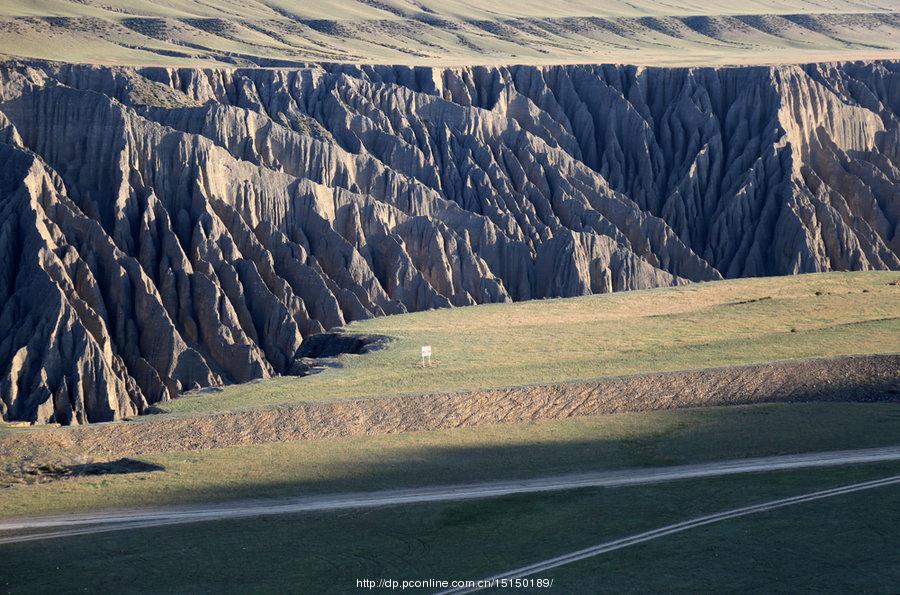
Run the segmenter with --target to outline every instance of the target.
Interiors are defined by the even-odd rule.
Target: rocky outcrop
[[[8,65],[0,71],[0,411],[5,419],[86,423],[129,415],[188,390],[288,373],[305,338],[360,318],[433,308],[636,289],[732,277],[836,270],[900,268],[900,125],[900,64],[881,62],[786,67],[670,69],[594,66],[432,69],[335,65],[289,70],[134,69],[47,65]]]

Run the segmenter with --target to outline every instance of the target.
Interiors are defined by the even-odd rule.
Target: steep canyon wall
[[[724,278],[826,271],[900,268],[900,62],[872,62],[797,66],[675,69],[605,66],[439,68],[325,65],[290,70],[138,68],[6,63],[0,71],[0,411],[5,419],[83,423],[121,418],[192,388],[268,377],[288,370],[304,337],[363,318],[433,308],[648,288]]]

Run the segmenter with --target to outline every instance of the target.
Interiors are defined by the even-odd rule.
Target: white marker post
[[[422,368],[426,367],[426,365],[430,367],[432,364],[431,360],[432,352],[432,348],[429,344],[429,346],[421,346]]]

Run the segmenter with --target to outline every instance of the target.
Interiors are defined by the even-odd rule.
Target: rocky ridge
[[[131,68],[9,63],[0,68],[0,407],[4,419],[75,424],[118,419],[192,389],[288,373],[305,337],[367,317],[444,307],[647,288],[731,277],[827,271],[900,268],[900,63],[872,62],[798,66],[676,69],[606,66],[440,68],[324,65],[291,70]]]

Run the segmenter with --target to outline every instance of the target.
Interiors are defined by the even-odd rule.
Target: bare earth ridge
[[[174,419],[149,418],[142,422],[95,425],[78,428],[13,432],[0,436],[0,450],[18,452],[51,445],[55,448],[74,449],[104,458],[160,452],[197,450],[238,445],[344,436],[375,435],[616,413],[692,407],[781,402],[836,401],[891,401],[900,399],[900,355],[831,358],[615,378],[593,381],[475,391],[315,403]]]

